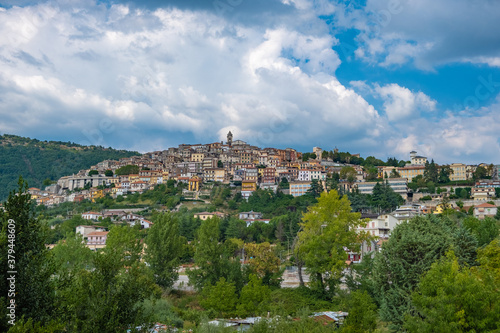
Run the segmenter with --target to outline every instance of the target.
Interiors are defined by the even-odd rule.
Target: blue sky
[[[500,163],[500,2],[492,0],[369,0],[363,1],[289,0],[216,0],[100,1],[90,0],[0,1],[0,132],[51,140],[60,140],[138,150],[142,152],[164,149],[183,143],[206,143],[224,139],[230,129],[237,138],[259,146],[291,147],[310,152],[313,146],[387,158],[393,156],[406,159],[412,149],[441,163]]]

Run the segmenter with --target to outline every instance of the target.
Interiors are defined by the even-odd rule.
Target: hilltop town
[[[365,160],[357,154],[339,153],[337,149],[330,152],[314,146],[312,153],[302,153],[292,149],[260,148],[239,140],[233,140],[233,135],[229,131],[226,143],[218,142],[207,144],[182,144],[175,148],[114,160],[106,160],[76,174],[63,177],[43,191],[32,187],[31,194],[38,204],[50,206],[65,202],[94,201],[107,195],[114,198],[132,193],[147,191],[170,180],[186,184],[183,194],[185,198],[198,199],[206,184],[218,183],[238,186],[245,200],[257,189],[280,190],[295,197],[305,195],[315,181],[325,190],[331,188],[331,180],[344,192],[358,192],[362,194],[372,194],[376,183],[383,180],[408,203],[428,202],[433,209],[443,198],[458,199],[470,206],[478,202],[487,202],[496,198],[495,188],[500,188],[499,175],[500,165],[487,164],[469,165],[458,163],[447,165],[438,165],[414,151],[410,152],[408,162],[389,159],[386,163],[371,156]],[[453,191],[458,188],[467,188],[467,193],[459,195]]]
[[[182,200],[175,201],[169,208],[175,210],[186,201],[209,203],[215,186],[223,186],[233,196],[247,201],[257,190],[278,192],[295,197],[309,195],[318,196],[320,192],[334,189],[347,194],[352,202],[352,209],[371,219],[366,227],[360,228],[378,237],[379,241],[364,245],[359,253],[350,253],[350,259],[359,263],[364,253],[380,247],[380,239],[387,239],[396,225],[419,215],[442,213],[446,208],[466,212],[478,218],[493,217],[497,214],[497,198],[500,194],[499,165],[484,164],[474,165],[455,163],[448,165],[439,165],[414,151],[410,152],[408,161],[400,161],[390,157],[386,163],[371,156],[364,159],[357,154],[343,153],[335,149],[330,152],[314,146],[312,152],[302,153],[292,149],[260,148],[239,140],[233,140],[233,134],[229,131],[226,142],[192,145],[182,144],[177,147],[114,160],[106,160],[76,174],[63,177],[43,191],[36,188],[30,188],[29,192],[37,204],[52,207],[65,202],[98,202],[104,198],[119,200],[135,195],[152,191],[160,185],[167,183],[176,187]],[[150,218],[136,213],[142,208],[129,208],[82,212],[81,217],[86,220],[97,222],[107,218],[116,223],[138,224],[143,228],[149,228],[152,224]],[[263,216],[262,212],[242,212],[229,204],[229,210],[224,212],[195,212],[191,215],[202,220],[215,216],[223,217],[232,214],[249,225],[255,221],[268,223],[274,215],[270,214]],[[76,231],[82,235],[91,249],[105,248],[107,228],[91,225],[80,225]],[[393,197],[382,202],[373,199],[380,195],[383,186],[389,189]],[[356,204],[356,196],[365,201],[367,196],[371,198],[369,204]]]

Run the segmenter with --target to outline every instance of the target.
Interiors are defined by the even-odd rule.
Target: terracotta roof
[[[98,231],[90,233],[86,236],[105,236],[110,232],[106,231]]]
[[[496,206],[488,203],[485,203],[475,206],[475,208],[496,208]]]

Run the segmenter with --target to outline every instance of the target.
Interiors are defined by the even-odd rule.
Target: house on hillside
[[[96,212],[88,211],[90,212],[86,212],[81,215],[83,219],[88,220],[93,220],[97,221],[99,218],[103,218],[103,214]]]
[[[130,222],[129,223],[130,226],[134,226],[137,224],[139,224],[141,227],[141,229],[146,229],[150,228],[153,224],[152,222],[143,218],[142,219],[138,219]]]
[[[88,235],[94,232],[99,231],[106,231],[105,228],[94,226],[84,225],[80,225],[76,227],[76,233],[82,235],[83,238],[86,239],[88,238]]]
[[[194,216],[195,218],[199,218],[201,220],[206,220],[210,218],[215,217],[224,218],[225,214],[220,212],[203,212],[199,213],[195,213]]]
[[[105,231],[96,231],[89,233],[87,236],[87,242],[86,246],[92,250],[102,249],[106,246],[106,242],[107,236],[109,232]]]
[[[475,202],[483,202],[491,200],[496,197],[495,196],[495,188],[489,187],[476,187],[471,189],[471,195],[473,198]]]
[[[482,204],[475,206],[474,207],[474,217],[478,218],[479,219],[483,219],[486,217],[494,217],[497,213],[497,207],[494,205],[487,203],[482,203]]]
[[[239,215],[239,219],[243,220],[252,219],[261,219],[263,214],[260,212],[255,212],[252,211],[248,212],[240,212]]]

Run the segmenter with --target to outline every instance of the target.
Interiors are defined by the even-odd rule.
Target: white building
[[[483,219],[486,217],[494,217],[497,213],[497,207],[494,205],[487,203],[483,203],[479,205],[474,207],[474,216],[479,219]]]
[[[83,219],[88,220],[98,220],[98,219],[103,217],[104,216],[100,213],[89,211],[90,212],[86,212],[81,215]]]

